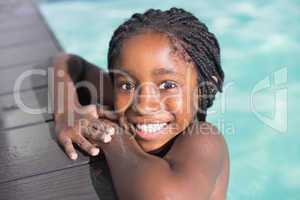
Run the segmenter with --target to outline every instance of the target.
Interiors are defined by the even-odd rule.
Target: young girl
[[[208,31],[207,27],[190,13],[182,9],[173,8],[165,11],[151,9],[142,14],[137,13],[116,29],[109,44],[108,62],[109,75],[77,56],[63,55],[58,58],[55,63],[55,93],[57,98],[62,91],[63,101],[55,100],[56,108],[55,117],[58,134],[58,140],[72,160],[78,157],[72,143],[76,144],[92,155],[98,155],[99,149],[103,150],[112,177],[115,190],[119,199],[133,200],[194,199],[225,199],[228,181],[229,167],[228,150],[222,135],[212,125],[205,121],[207,109],[211,106],[217,91],[221,91],[224,77],[220,64],[219,45],[214,35]],[[97,110],[95,104],[100,101],[102,105],[113,108],[113,113],[106,110]],[[82,129],[82,119],[86,119],[89,125],[93,124],[91,129]],[[84,81],[89,87],[80,86],[76,89],[75,85]],[[76,122],[72,125],[67,124],[71,117]],[[59,83],[64,83],[64,87],[60,87]],[[98,91],[103,95],[97,95]]]

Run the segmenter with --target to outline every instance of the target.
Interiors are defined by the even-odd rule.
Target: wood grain
[[[31,124],[44,122],[52,120],[52,112],[50,103],[51,101],[49,96],[48,98],[48,87],[36,89],[34,90],[30,90],[18,93],[21,100],[21,102],[17,101],[15,94],[11,94],[0,96],[0,130],[5,129],[9,129],[22,126]],[[34,113],[41,110],[41,114]]]
[[[7,47],[23,45],[29,45],[33,43],[38,43],[51,40],[51,38],[48,31],[44,26],[40,25],[35,25],[37,26],[25,27],[17,31],[1,32],[0,33],[0,49],[3,49]]]
[[[28,27],[42,24],[40,22],[40,21],[37,10],[33,7],[32,1],[28,0],[9,0],[5,1],[0,1],[0,29],[1,33],[11,32],[14,30],[26,27]]]
[[[57,54],[59,52],[55,44],[51,40],[47,40],[45,41],[40,41],[34,42],[33,41],[31,45],[26,44],[1,48],[0,51],[0,58],[1,62],[0,64],[0,68],[7,68],[13,66],[22,66],[25,64],[36,64],[38,60],[39,61],[42,60],[46,60]]]
[[[0,184],[0,200],[55,200],[94,200],[98,199],[105,200],[112,200],[116,199],[110,177],[107,170],[104,162],[97,162],[90,165],[87,164],[63,170],[31,177],[2,184]]]
[[[48,67],[52,65],[52,60],[43,60],[40,64],[34,65],[24,65],[20,67],[14,68],[8,68],[0,70],[0,95],[5,95],[13,93],[16,82],[18,80],[22,79],[22,81],[19,89],[20,91],[25,90],[37,88],[48,85]]]
[[[79,156],[77,161],[73,161],[68,158],[58,144],[56,143],[53,123],[44,123],[26,127],[5,131],[0,131],[0,183],[35,175],[41,174],[57,170],[68,168],[73,166],[85,164],[89,162],[89,157],[81,152],[78,152]]]

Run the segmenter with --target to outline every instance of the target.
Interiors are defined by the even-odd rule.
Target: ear
[[[201,96],[201,89],[198,85],[195,89],[195,91],[193,95],[193,110],[196,114],[198,111],[199,107],[199,103]]]

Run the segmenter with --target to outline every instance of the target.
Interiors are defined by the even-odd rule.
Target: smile
[[[155,139],[159,137],[163,134],[165,130],[168,126],[168,123],[138,123],[140,124],[135,124],[132,126],[130,127],[132,128],[134,133],[140,138],[142,139],[149,140]]]
[[[135,126],[137,130],[142,131],[148,133],[153,133],[158,132],[164,128],[166,125],[167,127],[167,123],[153,123],[149,124],[136,124]]]

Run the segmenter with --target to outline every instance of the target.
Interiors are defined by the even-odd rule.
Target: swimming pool
[[[134,12],[141,12],[148,8],[154,8],[167,9],[173,6],[181,7],[193,13],[201,20],[207,24],[211,31],[217,35],[221,46],[222,64],[226,77],[224,93],[218,97],[210,111],[208,120],[215,124],[224,134],[230,149],[231,165],[231,170],[228,199],[232,200],[249,199],[276,199],[293,200],[300,199],[300,136],[298,132],[300,120],[299,114],[300,110],[296,100],[300,98],[300,67],[300,2],[295,0],[287,1],[282,0],[268,1],[204,1],[168,0],[138,1],[128,0],[124,1],[118,0],[107,1],[97,0],[85,0],[69,1],[41,1],[40,7],[49,24],[59,41],[67,52],[78,54],[101,66],[106,66],[106,57],[109,40],[114,29]]]

